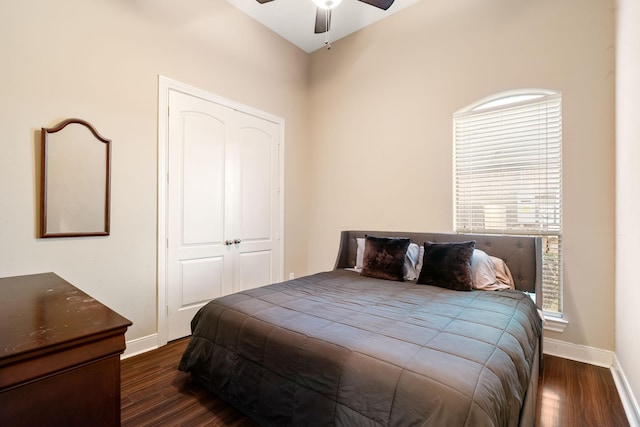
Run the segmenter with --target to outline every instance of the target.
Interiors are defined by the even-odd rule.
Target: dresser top
[[[93,337],[102,333],[107,334],[119,330],[123,333],[132,323],[128,320],[53,273],[44,273],[32,275],[0,278],[0,361],[35,352],[45,352],[47,348],[64,346]]]

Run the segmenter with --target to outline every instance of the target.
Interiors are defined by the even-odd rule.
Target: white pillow
[[[511,288],[508,284],[503,283],[499,278],[495,266],[496,262],[502,262],[506,268],[506,264],[500,258],[492,257],[481,250],[475,248],[472,258],[472,280],[474,289],[483,290],[501,290]]]
[[[472,276],[472,285],[474,289],[485,290],[493,289],[498,283],[493,263],[488,254],[483,251],[478,249],[474,249],[471,262]]]
[[[404,262],[404,280],[409,281],[417,279],[419,272],[419,268],[421,268],[424,248],[412,242],[408,247]],[[357,247],[355,271],[361,272],[363,263],[365,246],[365,238],[356,238]]]
[[[496,274],[497,279],[500,284],[503,285],[502,289],[515,289],[515,282],[509,269],[505,261],[500,258],[490,256],[491,261],[492,260]]]
[[[418,276],[418,264],[422,265],[422,257],[420,257],[420,246],[411,242],[407,250],[404,262],[404,279],[408,281],[416,280]],[[424,247],[422,251],[424,251]]]
[[[356,271],[360,272],[362,270],[364,254],[365,240],[365,238],[356,238],[357,246],[356,263],[355,267]]]

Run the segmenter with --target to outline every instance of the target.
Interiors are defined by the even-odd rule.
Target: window
[[[523,90],[498,94],[480,101],[454,114],[454,227],[457,232],[540,236],[543,240],[543,284],[542,307],[545,312],[559,314],[562,310],[562,257],[562,210],[561,177],[562,167],[561,144],[561,93],[542,90]]]

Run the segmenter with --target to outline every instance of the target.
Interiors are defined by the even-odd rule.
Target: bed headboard
[[[523,291],[536,292],[537,299],[541,299],[542,269],[542,246],[540,237],[487,235],[471,234],[412,232],[366,231],[356,231],[350,230],[341,232],[340,245],[334,269],[354,267],[355,263],[357,247],[356,238],[368,235],[384,237],[409,237],[411,241],[420,245],[427,241],[436,242],[459,242],[472,240],[476,241],[476,248],[480,249],[493,256],[503,259],[508,266],[514,279],[516,288]]]

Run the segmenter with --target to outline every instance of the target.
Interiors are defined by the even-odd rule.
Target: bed
[[[283,426],[287,425],[402,426],[414,425],[455,426],[535,426],[535,402],[541,352],[542,322],[529,293],[541,289],[541,259],[540,238],[526,237],[375,231],[342,231],[335,269],[218,298],[201,309],[192,320],[192,336],[178,368],[191,373],[194,379],[262,425]],[[507,265],[516,290],[454,290],[425,282],[438,251],[447,250],[446,254],[467,253],[470,244],[474,255],[480,251]],[[378,243],[386,252],[392,240],[403,248],[407,240],[418,245],[424,264],[413,280],[392,280],[378,277],[371,257]],[[364,270],[353,271],[362,260],[362,241],[366,241]],[[407,278],[406,264],[402,274]]]

